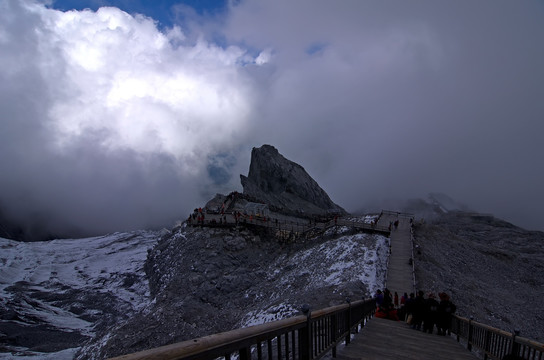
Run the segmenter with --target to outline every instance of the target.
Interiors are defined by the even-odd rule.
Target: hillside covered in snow
[[[21,242],[0,238],[0,291],[1,295],[0,310],[0,358],[10,358],[15,355],[25,355],[42,359],[52,352],[51,359],[72,358],[78,348],[100,331],[144,308],[149,301],[149,287],[143,269],[147,254],[160,237],[158,232],[137,231],[129,233],[117,233],[99,237],[80,239],[68,239],[37,242]]]
[[[2,320],[0,324],[3,358],[13,356],[57,359],[73,357],[99,359],[244,326],[249,326],[298,314],[301,305],[306,303],[315,309],[344,302],[347,297],[354,299],[371,296],[384,283],[388,252],[388,237],[360,233],[346,227],[331,228],[319,237],[293,243],[280,242],[241,228],[195,228],[184,225],[165,235],[155,232],[118,233],[102,237],[27,243],[1,239],[1,262]],[[362,217],[360,221],[371,221],[372,217]]]

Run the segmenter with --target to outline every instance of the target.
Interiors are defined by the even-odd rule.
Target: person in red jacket
[[[388,319],[396,321],[400,321],[397,314],[397,310],[391,305],[389,305],[379,306],[375,314],[375,317],[380,318]]]

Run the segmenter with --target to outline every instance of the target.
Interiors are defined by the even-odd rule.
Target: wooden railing
[[[386,210],[382,210],[382,215],[390,215],[399,217],[410,218],[414,218],[414,214],[402,212]]]
[[[238,225],[257,226],[271,229],[279,231],[285,231],[300,234],[313,230],[325,230],[332,227],[339,226],[345,226],[354,228],[369,232],[373,232],[382,233],[388,236],[391,230],[388,227],[379,225],[347,220],[340,218],[326,222],[311,222],[302,220],[299,222],[285,220],[281,220],[271,217],[266,218],[256,217],[252,217],[244,215],[239,219],[235,221],[232,214],[218,215],[208,214],[206,218],[199,222],[195,221],[187,222],[188,225],[195,226],[205,226],[230,227]],[[224,217],[226,221],[219,220]]]
[[[239,329],[143,351],[114,358],[116,360],[160,359],[164,360],[181,359],[194,359],[205,360],[218,358],[228,360],[235,358],[242,360],[257,359],[261,360],[284,359],[298,359],[307,360],[320,358],[329,352],[336,357],[336,346],[343,341],[350,343],[351,332],[357,332],[375,312],[375,299],[358,301],[311,312],[307,306],[303,315],[251,327]]]
[[[415,261],[414,250],[415,246],[414,227],[412,222],[410,225],[410,231],[411,251],[411,256],[410,260],[412,268],[412,285],[414,294],[418,293],[417,292],[416,286],[415,265]]]
[[[509,333],[474,321],[463,317],[454,316],[452,320],[452,333],[457,334],[457,342],[461,338],[465,340],[467,345],[468,350],[472,351],[473,347],[478,348],[483,354],[484,359],[516,359],[539,360],[544,360],[544,344],[533,341],[519,336],[519,332]]]

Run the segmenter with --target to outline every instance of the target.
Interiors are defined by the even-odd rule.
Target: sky
[[[337,204],[352,212],[393,199],[425,198],[431,192],[444,193],[476,211],[490,213],[525,228],[542,230],[544,168],[542,164],[544,119],[544,6],[543,1],[394,1],[281,1],[142,1],[116,0],[59,1],[1,0],[0,9],[0,208],[6,217],[52,232],[77,232],[86,235],[159,226],[168,226],[217,194],[241,189],[239,175],[248,173],[251,148],[271,143],[287,158],[302,165]]]

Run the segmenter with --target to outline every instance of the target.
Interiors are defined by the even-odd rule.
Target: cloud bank
[[[338,204],[352,211],[382,199],[422,196],[434,191],[442,191],[477,210],[493,213],[525,227],[543,229],[540,223],[544,169],[540,164],[544,147],[540,139],[544,124],[544,40],[543,6],[536,2],[489,1],[470,3],[388,1],[384,2],[278,1],[246,1],[231,3],[221,15],[196,15],[184,6],[180,23],[160,31],[153,19],[111,7],[80,11],[57,11],[37,2],[8,0],[0,3],[0,207],[12,218],[54,233],[96,233],[170,224],[215,193],[239,189],[238,173],[248,173],[250,148],[268,143],[277,147],[286,157],[303,165]]]
[[[244,3],[233,13],[226,31],[231,37],[257,47],[274,49],[270,73],[259,88],[264,91],[263,118],[259,138],[271,139],[285,155],[304,165],[338,204],[352,210],[383,199],[422,196],[434,191],[443,192],[479,211],[489,212],[526,227],[544,229],[540,221],[544,196],[538,184],[544,180],[540,157],[544,150],[539,134],[544,130],[544,68],[540,65],[544,60],[544,7],[538,2],[513,3],[509,1],[468,3],[454,3],[430,1],[405,2],[401,1],[369,2],[345,1],[340,4],[329,1],[264,3],[250,1]]]
[[[222,48],[201,39],[187,45],[179,26],[160,33],[152,19],[128,14],[116,8],[101,8],[97,11],[56,11],[30,1],[8,1],[1,4],[0,35],[1,118],[0,145],[2,173],[0,203],[7,213],[20,221],[40,224],[55,233],[68,228],[96,232],[168,224],[202,199],[210,182],[206,169],[217,153],[228,151],[241,140],[251,112],[251,81],[240,71],[241,65],[253,62],[246,52],[234,46]]]

